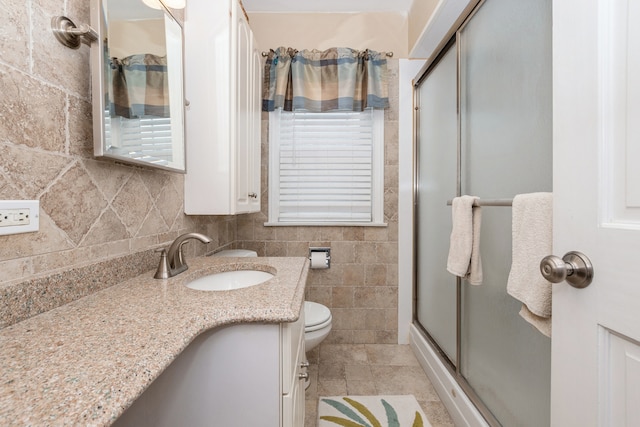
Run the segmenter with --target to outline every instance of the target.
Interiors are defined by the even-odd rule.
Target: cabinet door
[[[235,198],[237,212],[246,212],[249,203],[250,181],[249,177],[250,171],[250,149],[252,133],[250,124],[251,116],[251,85],[249,84],[251,76],[251,32],[240,8],[236,6],[237,16],[236,53],[237,57],[236,94],[236,190]]]
[[[307,372],[307,369],[303,367],[302,363],[306,360],[304,340],[304,313],[302,310],[300,317],[296,322],[283,324],[281,326],[281,349],[282,353],[281,357],[282,367],[282,427],[299,427],[304,425],[305,409],[305,395],[304,380],[300,375]]]
[[[252,34],[252,63],[250,81],[252,85],[250,125],[252,130],[250,161],[250,183],[252,190],[249,194],[253,194],[249,201],[251,206],[251,211],[256,212],[260,210],[261,200],[261,175],[262,169],[261,156],[261,115],[262,93],[262,63],[260,51],[255,39]]]
[[[241,9],[237,6],[237,56],[236,111],[236,211],[238,213],[258,211],[260,206],[259,200],[260,188],[260,119],[257,101],[259,97],[260,77],[259,68],[260,59],[251,29]]]

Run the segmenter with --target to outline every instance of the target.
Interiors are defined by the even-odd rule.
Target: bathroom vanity
[[[299,427],[304,424],[304,379],[307,375],[304,360],[304,327],[303,310],[297,322],[276,324],[242,324],[225,326],[208,331],[197,337],[185,350],[112,426],[120,427],[224,426]]]
[[[153,414],[142,412],[150,424],[129,424],[125,421],[153,398],[157,388],[164,399],[154,403],[153,411],[164,411],[161,418],[171,425],[200,425],[190,417],[199,411],[207,418],[206,425],[300,426],[304,415],[304,386],[300,377],[307,370],[300,365],[304,357],[304,315],[302,307],[309,260],[303,257],[260,258],[249,261],[239,258],[201,257],[189,260],[189,270],[170,279],[153,279],[153,271],[0,330],[0,425],[164,425],[151,418]],[[201,291],[187,288],[186,283],[218,271],[253,270],[270,271],[275,276],[263,284],[230,291]],[[179,422],[166,417],[175,413],[180,415]]]

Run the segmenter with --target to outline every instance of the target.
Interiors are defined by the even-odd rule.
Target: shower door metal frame
[[[414,200],[414,212],[413,219],[414,235],[419,230],[418,213],[419,187],[419,148],[420,122],[419,118],[420,110],[420,97],[418,89],[448,51],[452,48],[456,48],[456,86],[457,154],[456,165],[457,171],[456,196],[461,196],[462,189],[461,176],[462,152],[460,107],[461,103],[461,75],[460,71],[461,51],[460,34],[478,10],[484,4],[485,0],[479,0],[469,6],[466,12],[454,25],[437,49],[437,54],[422,67],[413,85],[414,89],[414,133],[413,142],[414,164],[414,180],[413,184]],[[462,309],[462,281],[460,277],[456,277],[456,363],[453,362],[417,318],[418,306],[418,285],[417,281],[418,265],[418,251],[416,239],[413,240],[413,324],[419,329],[435,351],[443,364],[490,426],[497,427],[501,425],[461,373]]]

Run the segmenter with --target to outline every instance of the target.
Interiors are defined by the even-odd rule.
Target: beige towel
[[[467,195],[454,198],[452,202],[452,217],[453,225],[450,240],[450,246],[447,264],[447,269],[450,273],[468,280],[471,285],[480,285],[482,282],[482,268],[479,247],[481,216],[481,207],[473,207],[473,201],[479,198]]]
[[[512,264],[507,285],[507,292],[512,296],[523,303],[520,315],[546,336],[551,336],[551,284],[542,277],[539,267],[541,259],[552,253],[552,193],[531,193],[516,196],[513,201],[512,214]]]

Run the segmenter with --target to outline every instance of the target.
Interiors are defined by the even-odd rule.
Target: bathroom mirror
[[[182,28],[169,11],[158,2],[146,1],[155,6],[149,7],[141,0],[91,0],[91,25],[98,33],[98,41],[91,46],[93,122],[94,126],[94,155],[129,163],[181,172],[185,172],[184,101],[183,80],[183,35]]]

